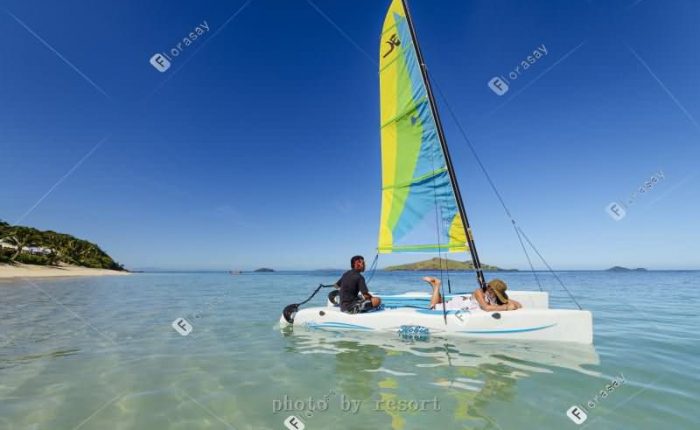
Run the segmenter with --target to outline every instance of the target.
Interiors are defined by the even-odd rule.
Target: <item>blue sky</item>
[[[377,56],[379,34],[388,1],[313,1],[333,25],[304,0],[205,2],[143,2],[69,1],[56,4],[3,0],[0,82],[0,184],[0,219],[68,233],[96,242],[126,266],[184,269],[254,268],[265,265],[281,269],[343,267],[355,252],[373,256],[378,227],[380,178],[378,74],[372,59]],[[700,52],[697,47],[700,5],[691,1],[440,1],[414,0],[411,5],[418,35],[431,72],[520,225],[554,267],[564,269],[606,268],[614,264],[658,268],[700,268],[700,237],[697,162],[700,151]],[[444,99],[438,98],[451,152],[483,263],[526,269],[527,263],[511,226],[446,108]],[[154,53],[168,51],[205,21],[209,29],[173,59],[171,68],[161,74],[148,61]],[[486,85],[493,76],[506,76],[542,44],[548,53],[512,81],[508,92],[499,97]],[[664,178],[630,205],[624,218],[616,222],[604,210],[611,201],[625,201],[658,171]],[[384,256],[380,266],[423,257]]]

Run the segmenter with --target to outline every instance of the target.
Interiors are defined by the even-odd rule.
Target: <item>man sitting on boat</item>
[[[365,270],[365,262],[363,256],[357,255],[351,258],[351,270],[345,272],[335,285],[339,289],[340,307],[342,312],[354,313],[363,312],[379,307],[381,303],[380,298],[372,296],[369,292],[364,278],[361,273]]]
[[[506,283],[499,279],[494,279],[487,283],[487,288],[483,290],[479,287],[473,292],[471,296],[455,296],[444,304],[446,310],[466,310],[473,311],[478,310],[489,311],[507,311],[520,309],[522,305],[513,299],[509,299],[506,293],[507,287]],[[441,308],[440,304],[444,302],[440,293],[441,280],[427,276],[422,279],[430,284],[433,290],[430,305],[430,309],[437,309]]]

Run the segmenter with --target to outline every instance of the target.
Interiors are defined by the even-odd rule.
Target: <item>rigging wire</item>
[[[550,266],[534,245],[530,240],[526,234],[518,227],[519,230],[528,243],[537,254],[553,276],[554,276],[562,287],[568,294],[569,296],[574,302],[580,310],[583,310],[581,306],[553,269]]]
[[[540,291],[544,291],[538,275],[534,268],[534,267],[529,254],[522,240],[521,234],[518,230],[519,228],[516,224],[514,220],[511,220],[514,229],[519,242],[523,251],[525,255],[531,270],[532,275],[534,276],[537,283]]]
[[[521,231],[495,184],[469,138],[467,136],[465,131],[449,103],[441,88],[435,80],[431,79],[435,86],[451,117],[457,126],[461,135],[466,142],[471,152],[490,186],[511,222],[519,242],[528,262],[532,273],[538,285],[540,291],[544,291],[542,285],[533,265],[529,254],[521,238]],[[536,252],[534,245],[530,244]]]
[[[433,175],[432,180],[435,205],[436,225],[438,252],[438,260],[440,271],[440,290],[444,322],[447,324],[447,317],[444,291],[442,261],[442,251],[440,233],[441,220],[437,196],[437,187],[435,174],[436,170],[435,169],[434,155],[431,151],[431,165],[433,169]],[[446,268],[448,271],[448,278],[449,276],[449,268],[447,265],[447,261],[445,261]]]

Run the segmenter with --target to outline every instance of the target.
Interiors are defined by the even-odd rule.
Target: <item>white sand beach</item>
[[[59,277],[86,276],[95,276],[128,275],[130,272],[102,269],[97,269],[75,266],[66,265],[58,266],[49,266],[18,264],[13,265],[5,264],[0,264],[0,279],[19,278]]]

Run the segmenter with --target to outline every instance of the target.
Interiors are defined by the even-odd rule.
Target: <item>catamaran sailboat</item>
[[[381,112],[382,199],[378,247],[379,254],[404,252],[437,253],[469,252],[476,272],[478,285],[485,289],[486,284],[428,76],[411,18],[405,0],[393,0],[386,15],[381,36],[379,61]],[[500,312],[430,309],[428,293],[409,293],[391,296],[381,296],[383,308],[377,311],[355,314],[343,313],[337,305],[329,300],[326,306],[301,309],[295,304],[287,307],[280,320],[283,325],[292,324],[332,330],[388,331],[461,336],[473,338],[541,340],[592,344],[592,315],[586,310],[550,309],[547,292],[509,291],[509,296],[524,305],[520,310]],[[447,301],[452,296],[442,294]]]

